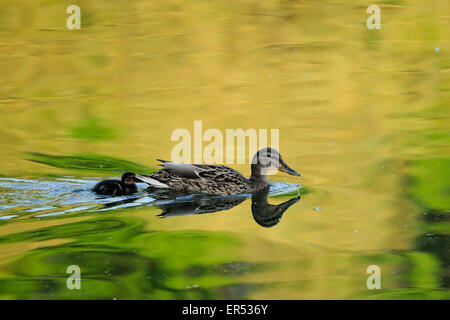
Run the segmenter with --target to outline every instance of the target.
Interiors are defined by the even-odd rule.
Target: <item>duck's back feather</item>
[[[162,161],[163,168],[150,175],[144,176],[138,175],[137,178],[153,186],[158,187],[157,183],[162,184],[171,189],[197,193],[207,193],[229,195],[234,194],[251,192],[251,182],[234,169],[221,165],[208,165],[186,164],[175,163],[166,161]]]

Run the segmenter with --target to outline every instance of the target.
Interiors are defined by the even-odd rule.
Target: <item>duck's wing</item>
[[[206,179],[210,181],[214,181],[218,183],[224,182],[225,183],[241,182],[247,180],[239,172],[229,167],[222,165],[210,165],[188,164],[171,162],[157,159],[162,162],[161,166],[165,169],[170,171],[178,176],[182,178],[193,179]]]
[[[249,181],[235,170],[223,165],[209,165],[187,164],[178,163],[160,160],[163,168],[149,175],[136,175],[135,177],[141,181],[158,188],[165,188],[181,190],[192,192],[210,193],[217,194],[233,194],[245,192],[248,188]]]
[[[192,179],[201,178],[200,173],[213,170],[210,166],[206,165],[202,165],[188,164],[172,162],[159,159],[156,160],[162,162],[161,166],[165,169],[169,170],[179,176],[179,177]]]
[[[136,174],[136,178],[141,181],[158,188],[170,188],[171,184],[182,183],[182,181],[194,179],[195,180],[199,179],[203,173],[214,170],[211,168],[206,168],[211,166],[205,165],[199,165],[179,163],[172,162],[158,159],[162,163],[161,165],[163,169],[157,171],[150,175],[142,175]]]

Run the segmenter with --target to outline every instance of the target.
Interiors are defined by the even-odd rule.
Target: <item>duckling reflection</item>
[[[269,189],[265,189],[265,190],[252,194],[252,203],[251,207],[253,216],[255,221],[260,225],[264,227],[272,227],[278,224],[286,210],[291,206],[296,203],[300,200],[300,196],[293,198],[278,205],[272,205],[268,203],[268,195]]]
[[[197,194],[178,198],[171,201],[159,201],[155,205],[162,209],[162,213],[157,216],[164,218],[176,216],[211,213],[215,212],[228,210],[242,203],[248,197],[244,195],[240,196],[230,196],[226,197]],[[293,198],[278,205],[272,205],[268,203],[269,188],[252,194],[251,198],[252,200],[251,208],[254,219],[258,224],[264,227],[271,227],[277,224],[281,219],[286,210],[291,206],[300,200],[300,197]]]

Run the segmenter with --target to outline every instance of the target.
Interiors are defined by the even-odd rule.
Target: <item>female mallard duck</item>
[[[234,169],[221,165],[203,165],[176,163],[157,159],[159,160],[163,168],[149,175],[142,175],[136,174],[135,178],[154,187],[163,188],[167,188],[192,193],[204,193],[226,195],[231,195],[245,193],[250,193],[262,190],[269,186],[269,181],[267,178],[268,171],[277,170],[285,172],[291,175],[300,176],[298,172],[292,169],[285,163],[277,150],[273,148],[263,148],[256,153],[252,160],[251,169],[252,173],[250,178],[246,178]]]
[[[122,175],[121,180],[107,179],[97,183],[93,189],[93,191],[100,194],[117,196],[118,195],[128,195],[136,192],[137,190],[136,181],[135,174],[131,172],[126,172]]]

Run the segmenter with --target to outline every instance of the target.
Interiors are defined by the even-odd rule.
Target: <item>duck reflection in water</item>
[[[268,194],[269,190],[267,189],[262,191],[252,194],[252,203],[251,208],[254,219],[258,224],[264,227],[272,227],[278,223],[287,209],[300,200],[300,195],[277,205],[272,205],[268,203]]]
[[[164,218],[196,214],[202,214],[228,210],[240,204],[249,197],[245,195],[227,196],[215,196],[204,194],[197,194],[195,195],[185,195],[174,199],[172,194],[172,200],[165,202],[157,201],[156,206],[162,209],[162,213],[157,216]],[[251,208],[254,219],[258,224],[264,227],[272,227],[278,223],[287,209],[300,200],[300,196],[296,197],[277,205],[272,205],[268,203],[269,187],[263,190],[256,192],[251,195]],[[160,194],[160,199],[169,199],[169,194]]]

